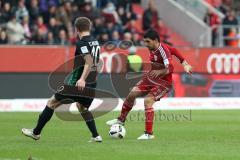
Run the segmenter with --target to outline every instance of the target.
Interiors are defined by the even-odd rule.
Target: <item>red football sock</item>
[[[125,100],[122,107],[121,114],[118,118],[121,122],[125,122],[126,118],[128,114],[131,110],[133,106],[133,102],[131,105],[127,100]]]
[[[145,132],[149,134],[153,134],[153,127],[154,113],[154,109],[151,107],[147,107],[145,110]]]

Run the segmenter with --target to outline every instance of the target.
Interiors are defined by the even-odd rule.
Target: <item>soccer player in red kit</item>
[[[149,57],[151,62],[151,70],[147,72],[137,84],[133,88],[129,94],[126,98],[123,104],[120,116],[116,119],[111,120],[106,122],[107,125],[119,124],[123,125],[125,121],[128,114],[131,110],[137,97],[145,96],[144,100],[145,114],[145,133],[137,138],[140,140],[146,140],[154,138],[153,131],[153,127],[154,113],[153,104],[158,101],[167,93],[171,90],[172,86],[172,75],[174,68],[172,64],[172,55],[176,56],[180,62],[183,66],[185,71],[191,75],[192,67],[184,59],[180,53],[174,48],[169,46],[166,44],[160,43],[160,39],[158,33],[153,30],[148,30],[144,36],[144,44],[150,51]]]

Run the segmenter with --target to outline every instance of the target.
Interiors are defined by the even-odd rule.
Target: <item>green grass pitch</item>
[[[109,126],[104,125],[106,121],[116,117],[117,112],[112,112],[96,119],[98,129],[104,140],[103,143],[88,143],[90,135],[86,127],[84,122],[69,122],[60,120],[54,115],[53,119],[48,123],[43,132],[40,141],[35,141],[22,135],[20,131],[21,127],[33,127],[38,117],[38,113],[0,113],[0,160],[91,160],[146,160],[234,160],[240,159],[240,110],[223,110],[221,111],[192,111],[190,116],[190,111],[162,111],[161,113],[169,116],[174,115],[180,115],[180,117],[174,119],[171,117],[167,119],[163,117],[157,117],[154,126],[155,139],[150,141],[139,141],[135,139],[142,134],[144,129],[143,114],[138,116],[138,112],[132,112],[126,124],[127,136],[123,139],[111,139],[108,135]]]

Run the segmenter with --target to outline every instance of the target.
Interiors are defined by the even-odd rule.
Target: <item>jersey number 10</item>
[[[91,54],[93,58],[93,62],[94,66],[96,66],[99,60],[100,46],[92,46],[92,49]]]

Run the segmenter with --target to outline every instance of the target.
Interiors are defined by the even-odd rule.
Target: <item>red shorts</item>
[[[144,94],[149,94],[153,95],[156,101],[157,101],[161,100],[159,99],[166,95],[166,93],[167,93],[171,90],[172,86],[173,85],[165,81],[161,81],[155,82],[157,81],[152,80],[146,76],[144,76],[136,85],[135,87],[139,87],[138,88],[140,91],[146,93]]]

